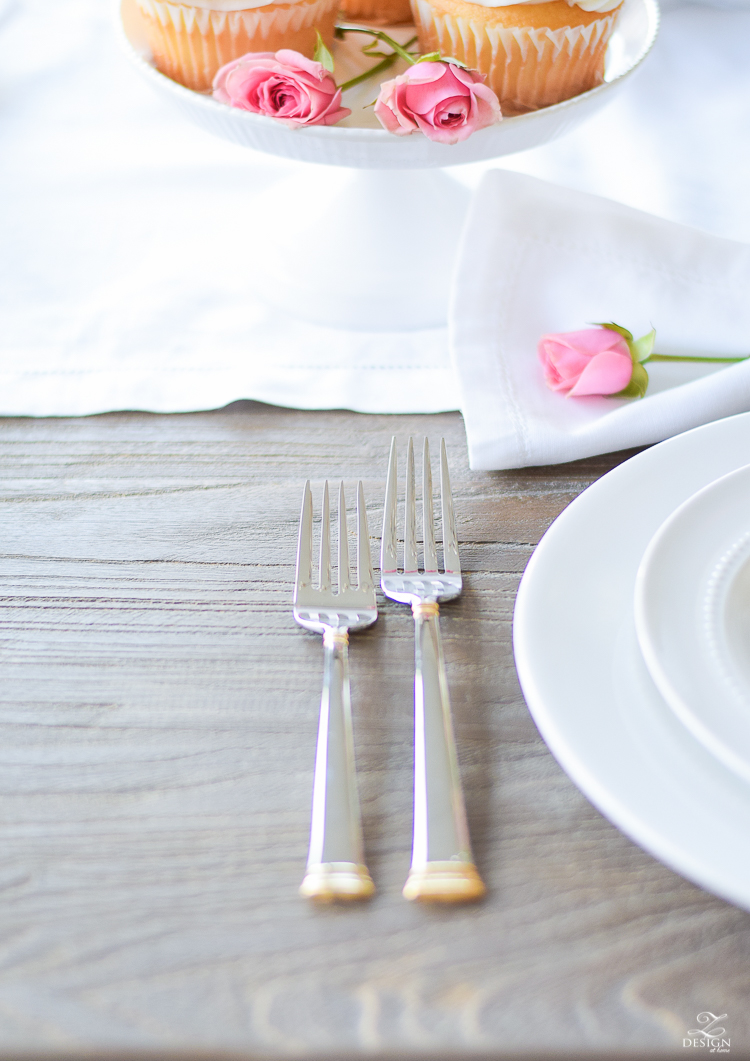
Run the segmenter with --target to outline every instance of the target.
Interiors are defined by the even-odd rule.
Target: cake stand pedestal
[[[400,138],[380,128],[368,104],[377,93],[377,85],[358,86],[344,101],[353,113],[339,125],[290,128],[277,121],[218,103],[212,97],[188,90],[158,72],[149,61],[135,0],[121,0],[120,21],[127,55],[151,85],[195,123],[217,135],[253,149],[312,164],[253,199],[257,293],[274,306],[310,322],[346,329],[397,331],[445,326],[452,275],[469,194],[460,183],[441,171],[442,167],[486,160],[534,148],[568,132],[612,100],[652,47],[658,30],[657,0],[626,0],[608,49],[605,82],[591,91],[539,111],[503,120],[455,145],[435,144],[420,133]],[[351,69],[352,44],[348,41],[336,45],[334,59]]]
[[[441,171],[326,169],[306,166],[302,173],[282,181],[255,199],[263,266],[255,276],[256,290],[266,301],[311,322],[367,331],[436,328],[446,323],[452,271],[469,198],[468,189]]]

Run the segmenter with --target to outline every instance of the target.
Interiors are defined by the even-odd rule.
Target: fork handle
[[[403,892],[405,898],[430,902],[463,902],[477,900],[485,894],[485,888],[473,861],[454,738],[446,674],[439,628],[439,606],[435,601],[412,605],[415,623],[415,748],[414,771],[414,823],[412,864]]]
[[[313,789],[311,832],[307,870],[300,891],[303,896],[325,902],[366,899],[374,893],[374,884],[364,863],[360,811],[356,783],[348,661],[348,633],[344,630],[326,629],[324,636],[324,673]]]

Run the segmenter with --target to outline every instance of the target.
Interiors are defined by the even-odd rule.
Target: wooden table
[[[699,1010],[725,1014],[734,1059],[750,1045],[750,917],[659,865],[602,818],[559,768],[535,729],[518,687],[510,645],[515,588],[535,544],[555,516],[586,486],[629,454],[507,473],[470,473],[459,415],[401,417],[288,411],[242,402],[221,412],[173,416],[118,414],[78,420],[1,420],[3,557],[0,921],[0,1056],[21,1057],[382,1058],[454,1059],[692,1054],[681,1045]],[[363,477],[373,539],[378,538],[389,437],[425,434],[448,441],[466,580],[465,596],[444,609],[443,630],[459,748],[476,856],[490,893],[480,906],[446,909],[412,906],[399,896],[411,856],[412,624],[407,610],[385,601],[376,628],[357,636],[351,656],[357,751],[368,861],[379,890],[371,904],[355,908],[312,908],[296,895],[305,862],[322,656],[319,640],[296,627],[289,608],[302,482]]]

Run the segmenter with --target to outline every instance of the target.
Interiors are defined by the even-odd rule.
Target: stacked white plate
[[[750,910],[750,414],[742,414],[681,434],[630,459],[593,484],[560,515],[539,544],[522,579],[514,617],[514,650],[522,688],[538,727],[558,761],[595,805],[634,841],[681,874],[730,901]]]

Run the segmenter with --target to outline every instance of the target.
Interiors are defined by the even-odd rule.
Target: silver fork
[[[444,572],[439,573],[435,541],[431,468],[428,441],[423,442],[423,573],[418,568],[415,479],[413,441],[409,440],[407,456],[403,573],[399,572],[397,549],[397,455],[395,437],[391,444],[381,548],[381,588],[388,598],[411,605],[415,623],[415,712],[414,811],[412,865],[403,892],[404,898],[432,902],[462,902],[480,899],[486,892],[473,860],[457,759],[439,625],[439,603],[458,597],[463,589],[445,443],[441,440],[441,496]]]
[[[360,812],[356,783],[348,663],[348,632],[365,628],[376,621],[377,611],[370,556],[369,537],[362,483],[358,483],[357,510],[357,588],[351,587],[344,485],[340,483],[338,510],[338,593],[333,592],[331,581],[329,490],[326,482],[323,496],[319,580],[317,588],[312,585],[312,544],[313,512],[310,482],[305,484],[300,522],[293,618],[302,626],[323,635],[325,662],[313,790],[311,830],[307,871],[300,889],[301,895],[322,901],[367,899],[374,893],[374,884],[364,863]]]

